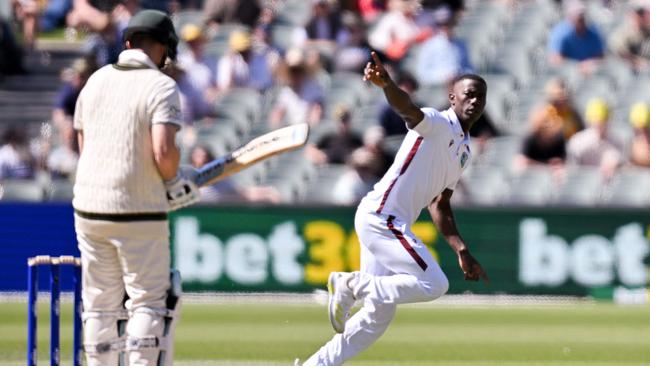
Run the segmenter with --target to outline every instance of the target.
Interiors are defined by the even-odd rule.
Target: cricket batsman
[[[178,39],[172,22],[164,12],[145,10],[134,15],[124,33],[125,48],[116,64],[105,66],[92,75],[78,98],[73,124],[79,138],[80,156],[74,189],[75,228],[82,262],[84,345],[88,365],[117,365],[121,360],[130,365],[171,365],[173,356],[173,331],[180,312],[180,279],[176,273],[170,274],[168,211],[197,202],[199,189],[179,171],[179,151],[175,143],[175,136],[181,125],[181,113],[178,88],[173,80],[161,72],[166,62],[173,61],[176,55]]]
[[[361,263],[359,273],[332,272],[328,281],[329,300],[328,311],[331,324],[337,334],[305,362],[303,366],[328,366],[341,365],[371,345],[383,334],[394,317],[398,304],[431,301],[445,294],[449,285],[447,278],[423,242],[412,233],[411,227],[423,208],[427,207],[436,226],[456,253],[466,280],[488,279],[481,265],[470,253],[456,226],[450,204],[452,193],[471,157],[469,129],[482,113],[486,103],[487,85],[484,79],[474,74],[461,75],[454,80],[449,96],[451,107],[443,111],[427,108],[420,108],[413,104],[407,93],[401,90],[388,75],[377,55],[372,52],[373,62],[368,63],[364,71],[364,79],[383,89],[386,99],[392,107],[405,121],[408,131],[392,165],[384,176],[362,200],[356,212],[355,226],[361,245]],[[350,317],[350,308],[357,299],[364,304],[357,313]]]

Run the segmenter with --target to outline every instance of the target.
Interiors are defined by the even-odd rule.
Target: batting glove
[[[180,167],[177,176],[170,180],[164,182],[167,193],[167,198],[170,206],[170,210],[173,211],[200,201],[200,194],[198,186],[194,183],[192,179],[195,175],[195,169],[188,167]]]

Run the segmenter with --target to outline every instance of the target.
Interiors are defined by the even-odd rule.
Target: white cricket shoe
[[[350,309],[355,301],[352,291],[348,285],[348,281],[352,275],[352,274],[344,272],[332,272],[329,276],[327,285],[328,289],[328,315],[332,326],[337,333],[343,333],[346,323],[350,316]]]

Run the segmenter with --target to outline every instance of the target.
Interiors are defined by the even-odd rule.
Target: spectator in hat
[[[566,141],[577,132],[583,128],[582,120],[574,107],[565,83],[560,79],[552,79],[545,85],[546,103],[532,110],[529,119],[529,131],[523,141],[521,153],[515,158],[515,171],[522,171],[532,165],[542,164],[557,168],[560,173],[564,165],[566,154]]]
[[[638,0],[633,3],[628,16],[627,21],[614,30],[609,40],[610,46],[613,52],[628,62],[631,67],[637,72],[643,71],[648,69],[650,58],[650,1],[646,0]]]
[[[456,25],[456,17],[449,7],[443,6],[436,10],[433,15],[438,31],[433,37],[424,42],[418,56],[417,67],[417,77],[421,84],[426,85],[446,85],[455,77],[462,74],[474,72],[470,60],[467,46],[463,40],[455,37],[454,32]]]
[[[633,105],[630,111],[629,119],[634,129],[634,136],[631,143],[630,152],[630,160],[632,164],[641,167],[650,168],[650,109],[647,104],[643,102],[640,102]]]
[[[604,57],[605,45],[603,40],[596,26],[588,23],[586,13],[586,6],[579,0],[567,0],[564,5],[565,19],[559,23],[553,28],[549,37],[548,50],[551,64],[558,66],[562,64],[567,60],[578,61],[581,72],[585,74],[590,74],[595,71],[600,60]]]
[[[182,69],[186,79],[185,82],[191,84],[192,88],[199,91],[206,102],[211,102],[216,98],[217,92],[217,58],[209,55],[205,55],[205,38],[202,30],[199,26],[190,23],[183,26],[180,33],[181,38],[188,46],[186,50],[178,55],[178,65]]]
[[[572,136],[567,143],[567,160],[569,164],[599,167],[602,174],[605,179],[610,179],[615,173],[617,168],[623,164],[624,158],[621,145],[608,132],[609,117],[610,113],[608,104],[603,99],[593,99],[588,104],[585,113],[585,117],[588,127]]]
[[[250,87],[260,91],[264,91],[273,85],[273,78],[269,56],[269,49],[265,48],[260,53],[252,43],[252,39],[251,34],[247,31],[239,30],[234,32],[230,35],[229,42],[229,46],[230,50],[219,60],[217,75],[217,85],[220,91],[225,91],[235,87]]]

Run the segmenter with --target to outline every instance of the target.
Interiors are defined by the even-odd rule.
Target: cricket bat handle
[[[214,160],[208,163],[200,168],[196,170],[196,175],[190,178],[197,186],[201,187],[215,182],[226,177],[223,173],[228,162],[233,160],[232,153],[222,157]]]

